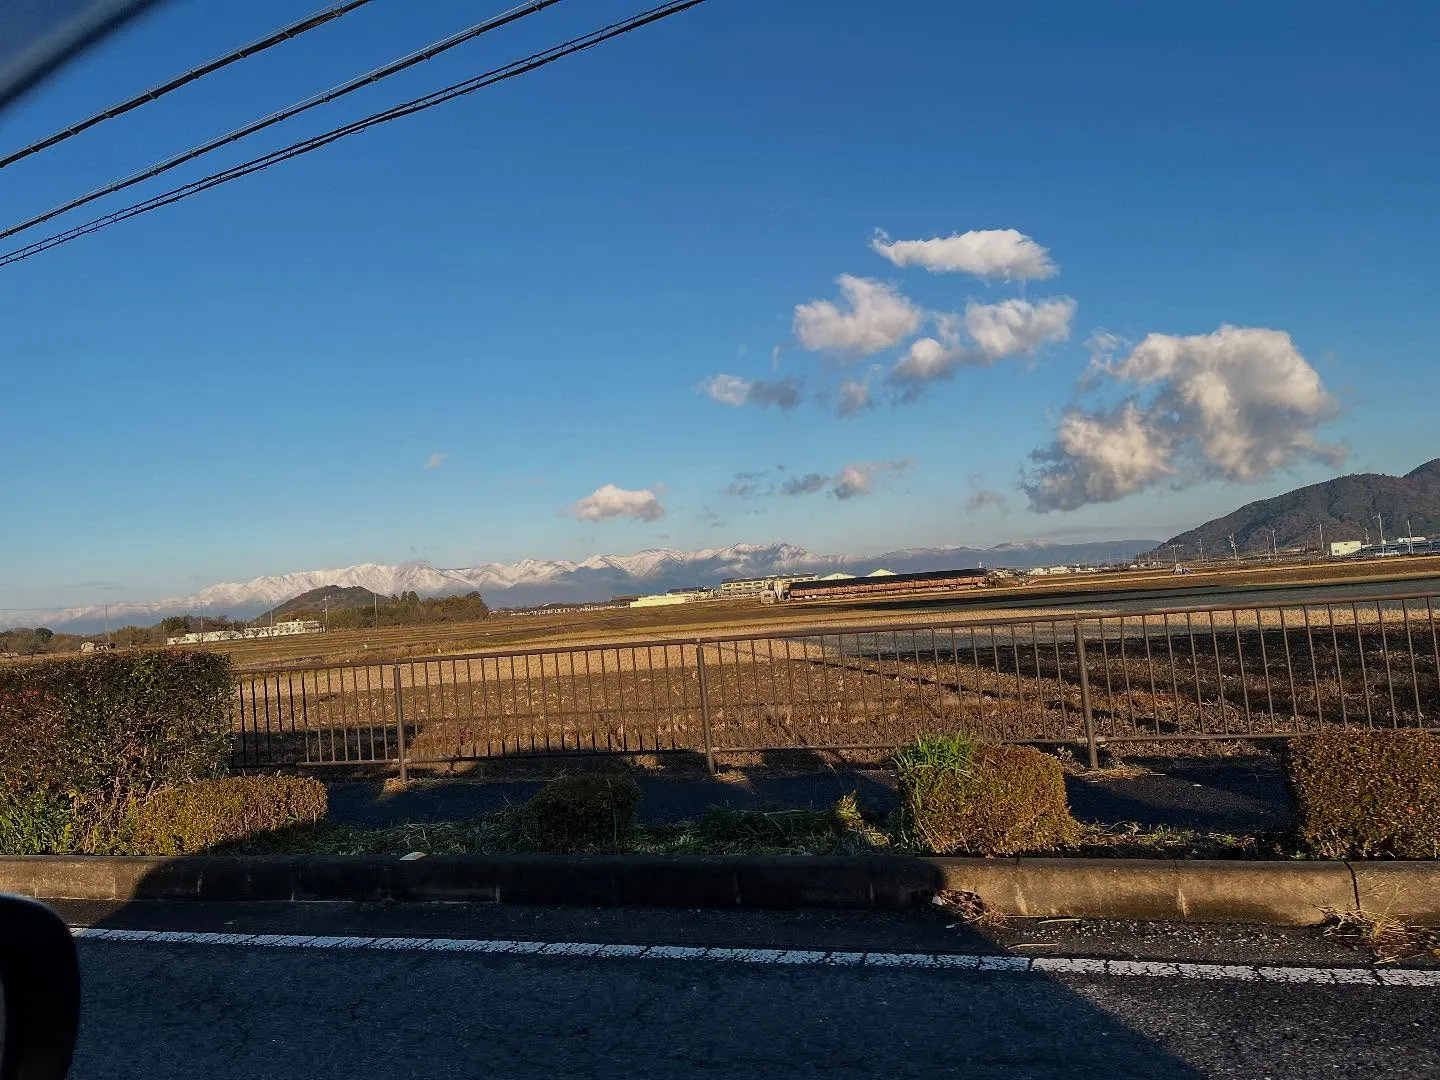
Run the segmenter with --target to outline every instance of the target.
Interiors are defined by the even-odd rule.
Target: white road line
[[[403,950],[494,953],[617,959],[695,960],[785,966],[837,966],[974,971],[998,974],[1077,975],[1333,985],[1403,986],[1440,989],[1440,969],[1331,968],[1271,965],[1248,965],[986,955],[760,949],[438,938],[284,935],[75,928],[74,937],[85,940],[149,943],[343,950]]]

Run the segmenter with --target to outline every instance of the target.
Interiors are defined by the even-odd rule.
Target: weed
[[[1324,937],[1347,941],[1361,946],[1371,953],[1378,963],[1391,964],[1422,956],[1440,957],[1440,931],[1411,925],[1392,915],[1361,910],[1344,912],[1325,908],[1326,919],[1322,931]]]
[[[954,916],[967,925],[982,927],[998,927],[1006,924],[1006,916],[989,908],[978,894],[964,891],[942,890],[933,896],[931,902]]]

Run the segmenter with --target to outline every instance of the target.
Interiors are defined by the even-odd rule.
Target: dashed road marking
[[[1157,978],[1303,984],[1440,988],[1440,969],[1361,968],[1226,964],[990,955],[764,949],[442,938],[290,935],[75,928],[74,937],[84,940],[161,944],[343,950],[399,950],[464,952],[614,959],[693,960],[784,966],[843,966],[964,971],[998,974],[1069,975]]]

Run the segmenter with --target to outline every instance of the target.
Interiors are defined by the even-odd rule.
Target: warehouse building
[[[976,588],[984,585],[987,576],[986,571],[979,569],[963,569],[904,574],[878,571],[862,578],[826,581],[797,582],[789,586],[784,598],[791,600],[809,600],[870,597],[942,592]]]

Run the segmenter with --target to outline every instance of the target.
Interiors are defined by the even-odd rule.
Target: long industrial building
[[[792,583],[788,589],[788,599],[795,601],[942,592],[980,587],[986,582],[987,572],[981,569],[962,569],[903,574],[887,574],[835,580],[822,580]]]

